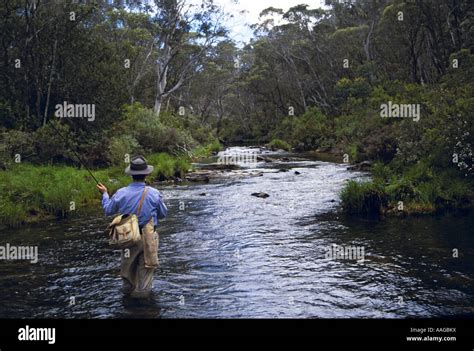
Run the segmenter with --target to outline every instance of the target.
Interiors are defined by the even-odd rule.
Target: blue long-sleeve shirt
[[[102,206],[106,215],[123,214],[137,214],[139,203],[145,186],[145,182],[133,182],[127,186],[120,189],[110,198],[107,193],[103,193],[102,198]],[[153,217],[155,227],[158,223],[158,218],[164,218],[167,214],[167,208],[162,199],[160,192],[156,189],[148,186],[148,190],[142,206],[138,221],[140,226],[145,225]]]

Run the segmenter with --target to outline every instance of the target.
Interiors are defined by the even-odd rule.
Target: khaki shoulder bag
[[[111,223],[107,227],[107,232],[110,246],[115,249],[122,249],[129,248],[136,245],[141,240],[140,230],[138,222],[138,218],[148,189],[146,185],[141,197],[137,212],[137,214],[123,214],[115,217]]]

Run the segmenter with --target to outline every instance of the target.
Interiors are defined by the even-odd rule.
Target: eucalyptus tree
[[[156,115],[160,114],[163,102],[184,85],[196,72],[197,67],[206,58],[206,54],[214,45],[225,37],[227,32],[223,24],[227,16],[221,8],[214,4],[212,0],[203,0],[198,4],[183,0],[156,0],[141,2],[132,1],[130,5],[150,14],[152,25],[152,37],[150,46],[156,53],[155,63],[156,87],[154,99],[154,110]]]

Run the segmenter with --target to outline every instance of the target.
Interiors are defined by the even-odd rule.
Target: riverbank
[[[458,171],[453,169],[437,169],[426,163],[421,162],[417,164],[396,169],[391,165],[385,165],[381,163],[376,163],[364,169],[371,172],[372,180],[363,182],[349,181],[341,192],[342,207],[346,213],[359,215],[363,214],[372,215],[372,214],[393,216],[416,215],[426,215],[450,211],[471,210],[474,206],[474,181],[466,177],[461,177]]]
[[[64,165],[35,165],[27,163],[11,164],[6,170],[0,171],[0,227],[16,227],[26,224],[41,222],[48,219],[63,218],[84,212],[93,208],[100,209],[100,197],[96,189],[94,180],[86,170]],[[158,153],[147,155],[147,161],[155,167],[154,171],[148,179],[152,182],[180,179],[184,178],[185,174],[192,170],[191,163],[201,158],[207,157],[218,151],[221,147],[217,142],[196,148],[187,154],[176,156],[165,153]],[[124,166],[117,166],[108,168],[93,170],[94,176],[108,188],[111,193],[124,186],[130,182],[130,177],[124,174]]]

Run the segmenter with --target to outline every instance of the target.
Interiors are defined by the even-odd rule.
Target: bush
[[[394,130],[391,125],[383,125],[378,127],[376,133],[370,133],[362,139],[361,144],[361,151],[364,159],[375,160],[380,160],[386,163],[390,162],[394,157],[396,153],[397,147],[397,141]]]
[[[197,145],[196,141],[192,137],[189,132],[183,129],[179,129],[180,124],[176,123],[174,128],[161,123],[161,116],[157,117],[153,110],[144,108],[139,103],[131,105],[124,106],[124,120],[120,125],[119,130],[115,133],[126,133],[132,135],[137,141],[146,153],[155,152],[166,152],[174,154],[180,153],[184,151],[189,151]],[[169,122],[169,116],[167,115],[168,120]]]
[[[22,161],[32,157],[35,153],[35,149],[29,133],[17,130],[12,130],[3,133],[3,153],[2,160],[6,165],[11,164],[14,160],[16,154],[20,154]]]
[[[114,165],[124,165],[126,155],[130,155],[130,159],[134,155],[141,152],[142,150],[139,143],[133,136],[126,134],[114,137],[109,141],[108,150],[107,156],[110,163]]]
[[[371,171],[374,178],[379,180],[384,183],[390,181],[393,176],[394,178],[394,173],[392,169],[387,165],[381,162],[377,161],[372,166],[372,167]]]
[[[272,150],[276,150],[280,149],[284,150],[289,151],[291,148],[290,144],[280,139],[273,139],[271,142],[266,145],[266,146]]]
[[[284,118],[277,129],[273,134],[274,138],[287,140],[292,146],[299,150],[307,150],[326,146],[329,135],[328,130],[329,132],[328,122],[326,117],[318,108],[311,108],[304,114],[297,117],[288,117]]]
[[[41,164],[57,162],[70,163],[77,163],[77,158],[70,150],[77,150],[77,144],[74,137],[71,133],[68,125],[63,124],[55,119],[45,126],[39,128],[33,132],[25,132],[17,130],[11,130],[3,134],[3,145],[5,156],[3,157],[9,161],[7,163],[12,162],[17,154],[21,156],[21,161],[27,161],[37,164]]]
[[[76,163],[78,158],[69,150],[77,150],[78,145],[67,124],[61,123],[57,120],[54,120],[46,125],[36,130],[31,136],[35,149],[35,154],[32,160],[36,163],[51,163],[55,162]]]

